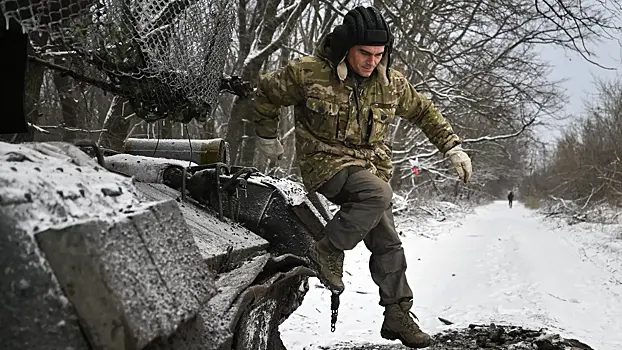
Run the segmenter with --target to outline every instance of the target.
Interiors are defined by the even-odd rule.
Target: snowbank
[[[622,210],[605,204],[587,207],[582,210],[582,206],[577,205],[571,201],[546,202],[537,212],[545,217],[544,222],[552,229],[556,229],[566,233],[567,239],[577,246],[577,250],[584,260],[589,261],[611,272],[613,280],[622,285]]]

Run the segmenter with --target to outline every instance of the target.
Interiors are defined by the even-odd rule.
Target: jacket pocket
[[[310,130],[309,131],[321,139],[328,140],[332,140],[336,139],[338,132],[339,115],[340,105],[331,102],[312,97],[308,97],[306,101],[307,114],[306,116]]]
[[[391,122],[395,119],[395,113],[396,109],[392,105],[384,104],[372,104],[370,107],[370,111],[368,130],[369,130],[367,140],[369,144],[376,144],[384,141],[386,138],[390,129]]]

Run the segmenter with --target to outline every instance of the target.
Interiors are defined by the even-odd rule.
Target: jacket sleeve
[[[417,92],[411,84],[406,79],[403,75],[400,74],[395,76],[397,86],[396,87],[400,97],[397,108],[396,114],[410,121],[419,127],[429,139],[443,154],[463,141],[455,134],[451,125],[443,116],[436,106],[425,96]]]
[[[257,135],[264,138],[274,138],[278,136],[278,129],[280,117],[280,107],[295,105],[303,101],[304,97],[302,83],[302,70],[297,60],[293,60],[280,69],[274,72],[265,74],[260,77],[253,105],[253,121]]]

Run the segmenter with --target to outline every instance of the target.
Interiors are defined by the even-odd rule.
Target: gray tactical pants
[[[407,265],[403,248],[395,227],[392,211],[392,197],[393,193],[390,185],[361,167],[350,167],[341,171],[319,188],[318,192],[334,203],[342,207],[325,227],[324,232],[336,248],[346,251],[352,249],[362,240],[371,253],[369,265],[372,278],[379,288],[380,300],[380,305],[384,306],[398,302],[404,299],[412,299],[413,294],[407,282],[405,273]]]

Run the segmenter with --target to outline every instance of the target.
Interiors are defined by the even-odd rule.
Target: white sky
[[[605,67],[614,68],[617,70],[606,70],[590,63],[578,54],[568,53],[554,47],[542,47],[541,53],[541,57],[551,63],[553,67],[550,77],[554,80],[567,79],[562,85],[569,99],[563,112],[566,115],[580,115],[583,110],[585,101],[595,97],[597,92],[593,84],[595,77],[607,79],[611,79],[622,72],[622,64],[619,59],[622,57],[620,45],[617,40],[610,40],[587,47],[598,57],[592,59]],[[558,135],[561,125],[547,129],[543,128],[538,129],[546,140],[551,141]]]

